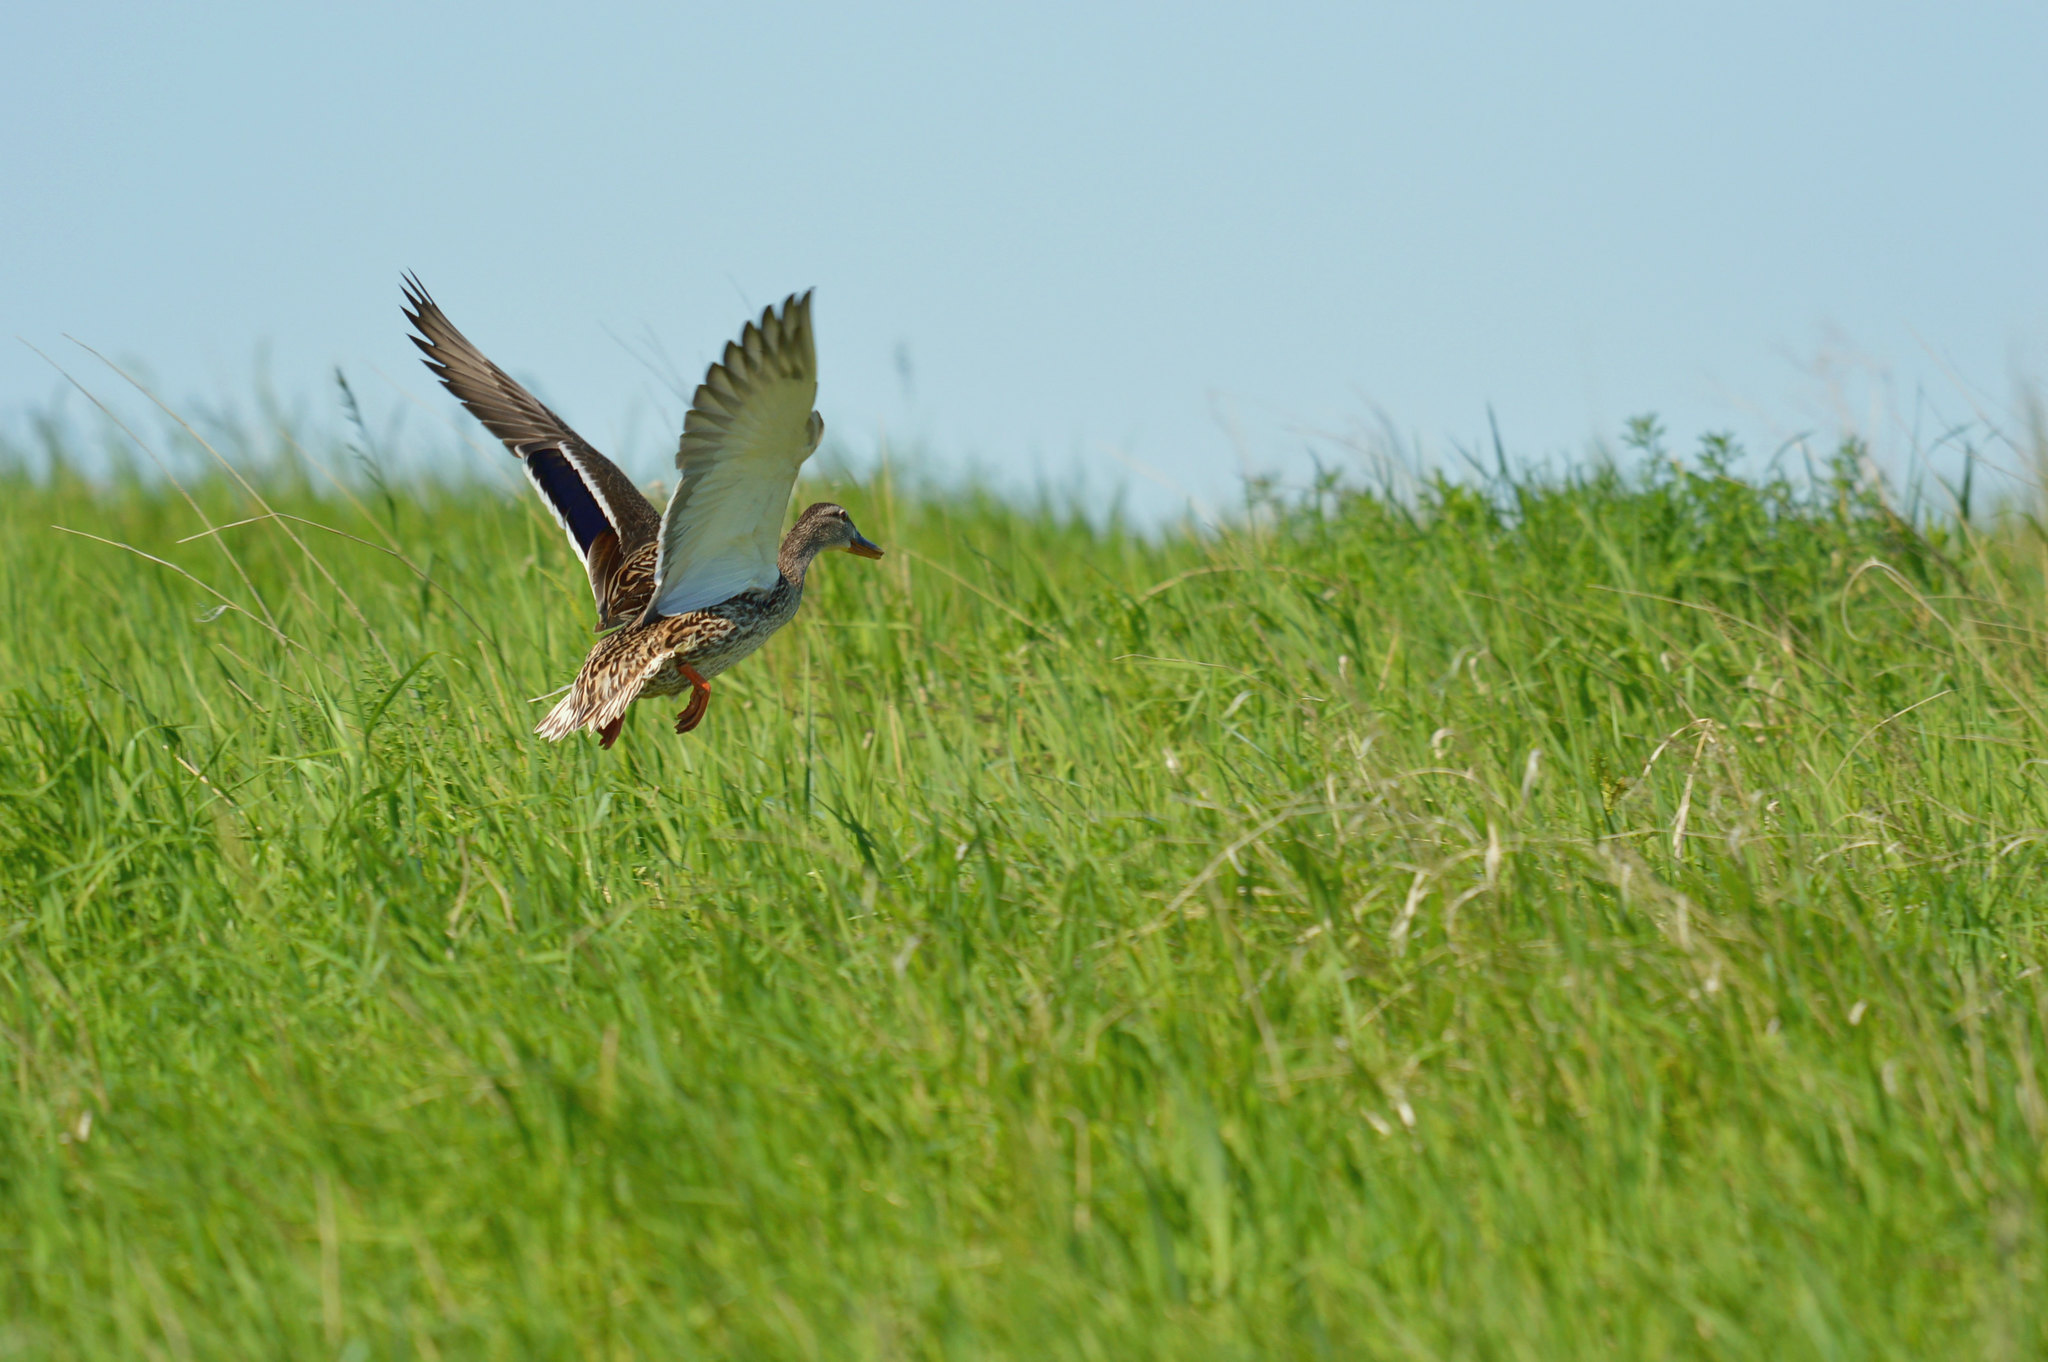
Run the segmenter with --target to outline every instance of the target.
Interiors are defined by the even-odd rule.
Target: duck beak
[[[883,557],[883,550],[856,531],[851,542],[846,547],[846,551],[857,556],[870,559],[879,559]]]

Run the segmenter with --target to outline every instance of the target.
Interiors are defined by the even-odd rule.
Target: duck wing
[[[718,604],[747,589],[771,589],[779,579],[778,552],[782,523],[798,470],[820,441],[824,424],[813,408],[817,387],[815,346],[810,313],[810,291],[765,310],[710,368],[687,413],[676,459],[679,477],[661,520],[653,597],[640,619],[677,615]]]
[[[406,313],[427,367],[462,404],[522,461],[528,478],[563,529],[587,571],[600,618],[599,631],[624,623],[645,605],[650,582],[648,564],[633,561],[656,542],[661,522],[658,512],[621,469],[587,443],[547,407],[482,354],[447,318],[413,275],[405,279]]]

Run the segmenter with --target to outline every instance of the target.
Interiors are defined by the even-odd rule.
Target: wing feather
[[[621,622],[645,603],[623,595],[620,567],[657,539],[661,520],[654,507],[623,472],[482,353],[451,323],[413,275],[405,277],[406,315],[416,333],[412,338],[427,366],[448,390],[522,461],[528,476],[586,568],[604,628]]]
[[[814,409],[817,382],[809,291],[787,298],[779,311],[769,307],[732,342],[695,392],[677,451],[678,481],[661,521],[654,597],[642,619],[679,614],[717,604],[747,589],[771,589],[779,578],[778,552],[782,522],[797,472],[816,447],[823,427]]]

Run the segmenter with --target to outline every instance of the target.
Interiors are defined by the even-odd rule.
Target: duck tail
[[[646,657],[634,655],[642,640],[632,636],[632,630],[623,630],[603,637],[583,665],[570,689],[533,730],[548,741],[559,741],[584,728],[598,729],[607,749],[615,739],[623,717],[646,683],[672,656],[673,648],[659,650]]]
[[[533,731],[550,742],[559,741],[585,727],[591,720],[589,696],[580,676],[577,682],[540,722]]]

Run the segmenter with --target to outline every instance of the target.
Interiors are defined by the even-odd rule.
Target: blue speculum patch
[[[612,528],[600,505],[575,468],[558,448],[546,447],[526,452],[526,463],[537,486],[566,522],[580,550],[586,554],[595,539]]]

